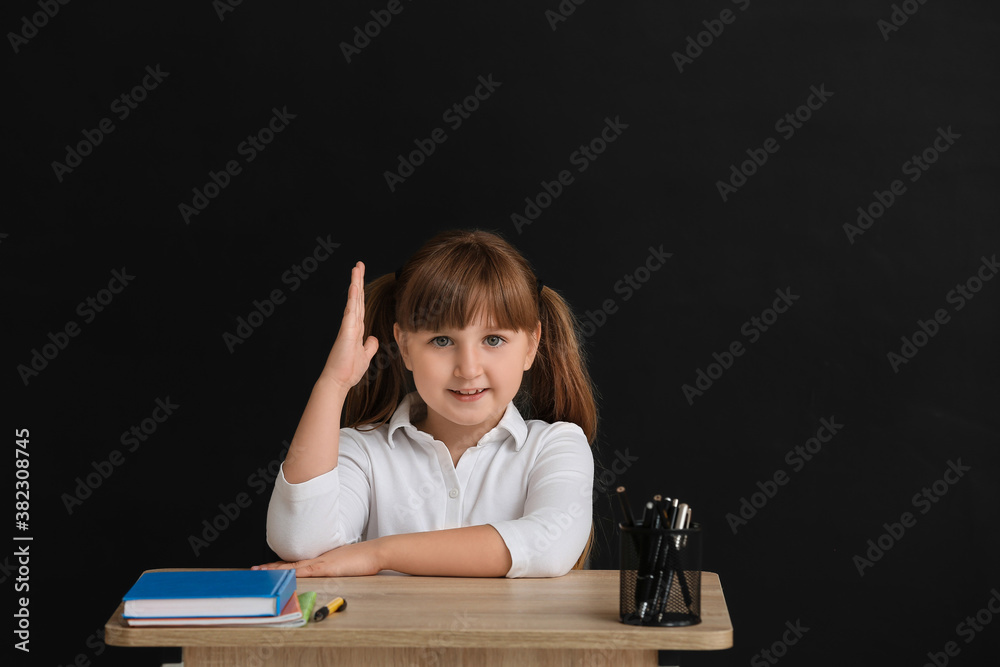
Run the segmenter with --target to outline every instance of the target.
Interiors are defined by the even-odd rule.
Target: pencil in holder
[[[661,529],[630,527],[619,524],[621,532],[620,549],[620,620],[625,624],[653,626],[684,626],[700,623],[700,607],[702,532],[699,524],[693,524],[687,529]]]

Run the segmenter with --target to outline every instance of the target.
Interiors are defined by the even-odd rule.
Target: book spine
[[[294,569],[284,570],[286,576],[280,581],[278,594],[275,600],[276,606],[274,616],[280,615],[285,605],[295,593],[296,589],[296,573]]]

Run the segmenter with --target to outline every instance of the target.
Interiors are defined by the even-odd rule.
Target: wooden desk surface
[[[105,625],[107,644],[119,646],[145,646],[432,647],[717,650],[732,647],[732,627],[718,574],[703,572],[701,601],[702,623],[693,626],[670,628],[630,626],[619,621],[619,572],[615,570],[575,570],[560,578],[536,579],[425,577],[398,575],[298,579],[298,592],[317,590],[317,604],[322,604],[339,595],[348,600],[348,608],[322,622],[298,628],[129,627],[122,618],[123,603]]]

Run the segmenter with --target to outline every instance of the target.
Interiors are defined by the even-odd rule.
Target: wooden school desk
[[[548,667],[577,665],[623,667],[676,664],[681,651],[723,650],[732,646],[732,625],[717,573],[702,573],[701,624],[675,628],[641,627],[622,624],[619,619],[619,570],[575,570],[560,578],[539,579],[423,577],[384,573],[374,577],[298,578],[298,592],[317,590],[317,606],[342,595],[348,602],[347,608],[319,623],[300,628],[129,627],[123,622],[121,604],[106,624],[106,644],[125,647],[183,646],[184,667],[275,667],[293,664],[298,667],[387,666],[443,667],[460,665],[488,667],[534,665]]]

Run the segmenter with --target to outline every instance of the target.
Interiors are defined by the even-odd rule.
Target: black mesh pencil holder
[[[699,524],[693,524],[690,528],[676,530],[628,527],[621,525],[620,560],[620,619],[625,624],[655,626],[685,626],[700,623],[700,604],[702,533]]]

